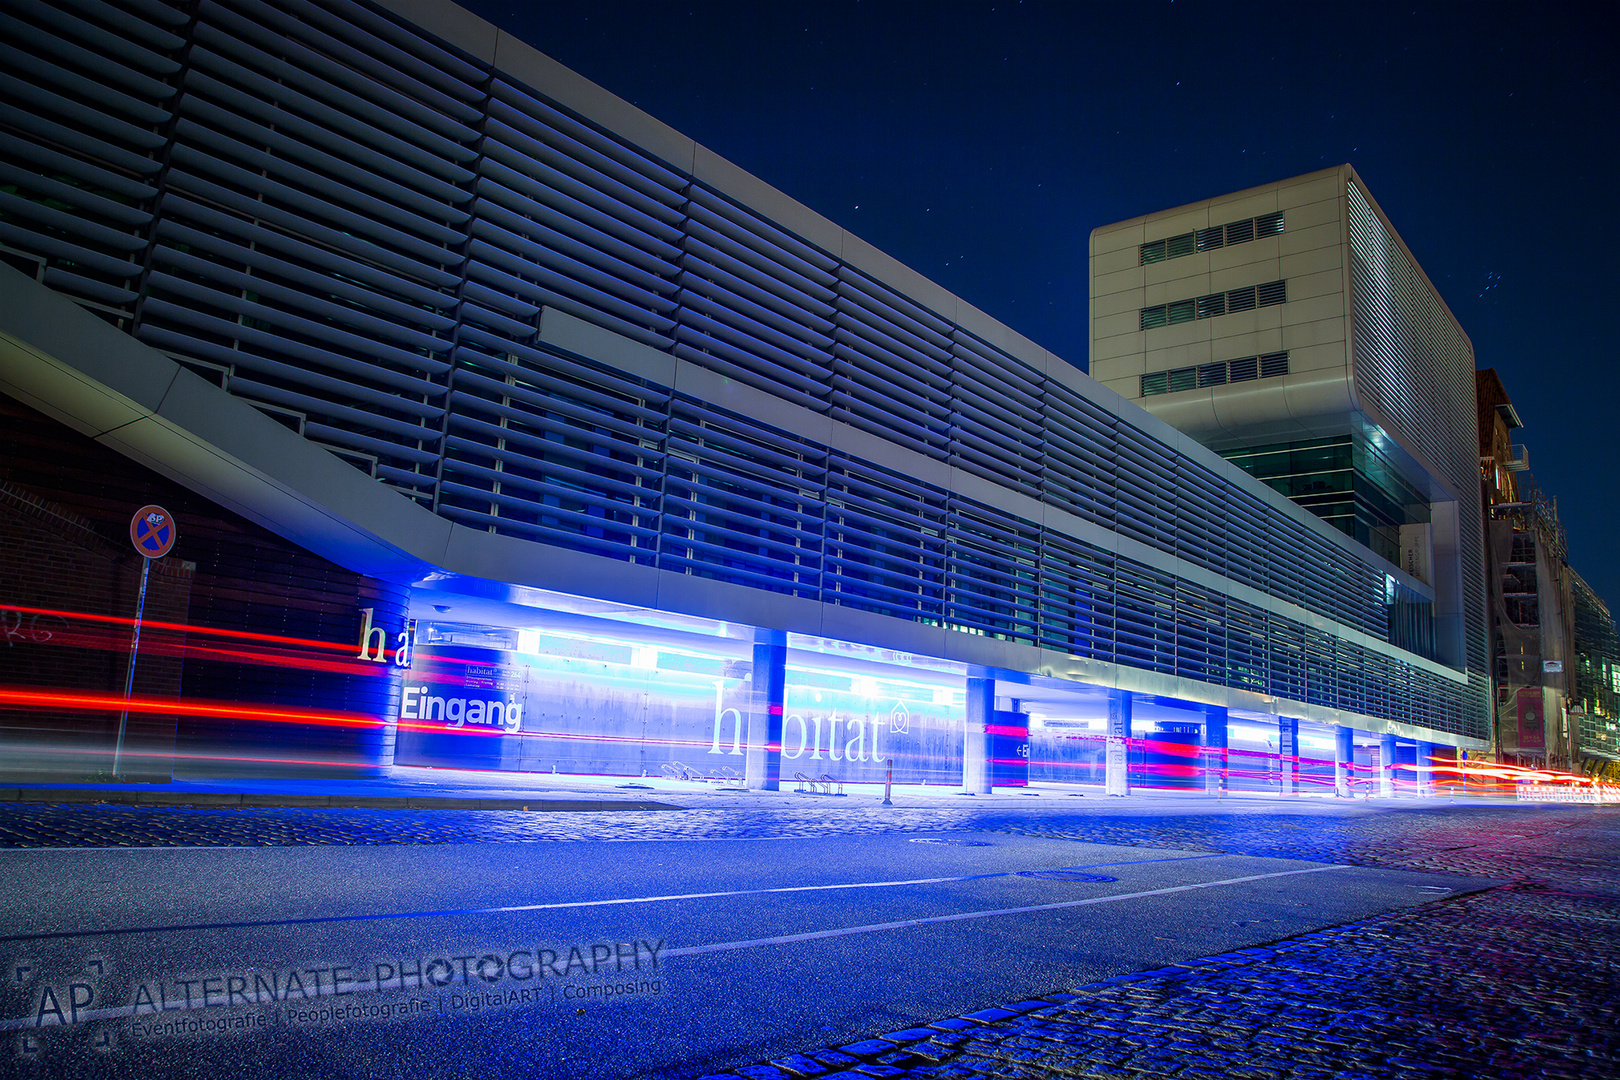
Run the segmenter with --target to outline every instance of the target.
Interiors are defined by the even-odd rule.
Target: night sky
[[[1479,367],[1496,367],[1521,415],[1534,478],[1558,503],[1576,569],[1620,615],[1620,565],[1614,557],[1616,475],[1620,475],[1620,382],[1614,338],[1620,327],[1620,236],[1609,188],[1619,175],[1615,20],[1608,6],[1151,2],[1132,3],[664,2],[462,0],[472,10],[830,218],[1081,368],[1087,367],[1087,237],[1096,226],[1348,162],[1354,165],[1473,341]]]

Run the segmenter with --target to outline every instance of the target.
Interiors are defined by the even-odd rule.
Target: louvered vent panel
[[[1229,497],[1229,485],[1205,466],[1192,462],[1177,454],[1174,464],[1174,484],[1172,489],[1175,502],[1176,537],[1175,554],[1194,564],[1224,575],[1227,567],[1226,539],[1230,532],[1225,512]]]
[[[1274,695],[1297,701],[1304,701],[1306,692],[1306,662],[1304,642],[1305,627],[1272,614],[1269,619],[1269,692]]]
[[[670,418],[660,567],[807,598],[819,598],[825,513],[826,450],[683,398],[677,398]]]
[[[832,368],[832,416],[936,459],[946,460],[951,436],[952,375],[950,353],[949,324],[864,275],[843,266],[838,276]]]
[[[439,514],[486,530],[649,565],[656,556],[663,473],[662,439],[668,394],[577,362],[512,343],[497,353],[498,341],[488,338],[458,348]]]
[[[1226,535],[1227,557],[1226,573],[1232,579],[1266,593],[1271,592],[1271,573],[1275,550],[1271,542],[1275,510],[1267,506],[1256,496],[1235,486],[1228,486],[1225,508],[1228,530]]]
[[[476,113],[466,103],[482,94],[464,79],[484,76],[420,37],[392,28],[380,33],[375,18],[350,5],[219,3],[201,3],[179,95],[163,213],[151,251],[136,336],[185,360],[223,371],[223,385],[405,492],[429,502],[438,478],[455,313],[471,213]],[[356,78],[359,56],[372,71]]]
[[[953,498],[949,503],[947,526],[947,570],[949,587],[946,611],[947,626],[1002,639],[1033,643],[1037,637],[1039,601],[1040,531],[1034,524],[969,501]]]
[[[94,305],[115,321],[132,313],[165,141],[162,131],[171,122],[184,39],[173,31],[185,21],[184,14],[162,3],[121,9],[90,3],[47,4],[41,0],[15,0],[0,11],[0,256],[53,288]]]
[[[1043,537],[1043,570],[1040,582],[1040,644],[1075,656],[1110,662],[1115,658],[1115,610],[1114,557],[1105,552],[1050,530]]]
[[[826,411],[832,356],[824,346],[825,334],[790,333],[745,309],[725,306],[683,275],[682,309],[675,354],[816,411]],[[785,298],[800,292],[826,305],[834,299],[836,261],[756,215],[695,184],[690,187],[689,220],[681,264],[688,277],[713,280],[707,272],[716,254],[726,257],[735,275],[747,267],[758,285]]]
[[[649,161],[639,170],[581,139],[577,124],[511,84],[498,80],[492,84],[483,160],[479,166],[469,275],[478,287],[468,293],[483,308],[532,328],[540,307],[551,306],[648,345],[664,349],[673,345],[684,200],[682,181]],[[515,334],[519,329],[488,318],[484,320]]]
[[[1255,606],[1228,599],[1226,603],[1226,635],[1227,653],[1226,686],[1265,694],[1270,686],[1269,624],[1267,612]]]
[[[1043,416],[1041,404],[1043,377],[996,348],[959,330],[952,341],[952,363],[954,371],[952,465],[1036,498],[1039,494],[1044,448]]]
[[[1118,661],[1129,666],[1171,675],[1176,674],[1176,579],[1159,571],[1121,558],[1117,563],[1115,603],[1116,625],[1116,656]]]
[[[1338,695],[1334,675],[1336,665],[1335,638],[1316,628],[1307,628],[1305,633],[1306,695],[1305,700],[1310,704],[1331,707],[1338,706]]]
[[[1174,451],[1121,421],[1117,429],[1116,455],[1118,483],[1118,509],[1117,528],[1119,532],[1167,552],[1174,552],[1176,542],[1174,472],[1176,455]]]
[[[1176,594],[1176,656],[1175,673],[1180,677],[1219,685],[1224,682],[1227,666],[1226,617],[1226,598],[1209,590],[1179,581]]]
[[[878,469],[871,465],[842,455],[831,456],[826,487],[827,523],[823,600],[830,603],[916,621],[937,622],[944,615],[946,591],[946,493]]]
[[[1098,525],[1112,529],[1117,521],[1117,485],[1113,460],[1118,420],[1113,415],[1056,380],[1047,380],[1043,397],[1043,423],[1046,450],[1042,480],[1042,500]]]

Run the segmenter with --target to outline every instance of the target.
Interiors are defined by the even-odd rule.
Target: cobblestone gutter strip
[[[707,1080],[896,1077],[918,1080],[1102,1080],[1440,1077],[1620,1078],[1620,861],[1613,818],[1606,828],[1572,828],[1538,854],[1556,855],[1507,886],[1172,967],[1111,978],[1041,1000],[1019,1002],[848,1045],[710,1074]],[[1466,865],[1526,866],[1539,852],[1503,845],[1488,853],[1475,846],[1462,851]]]
[[[577,812],[631,810],[677,810],[680,806],[650,801],[597,799],[495,798],[342,795],[314,796],[250,793],[207,792],[189,793],[0,789],[0,808],[7,804],[61,806],[77,805],[191,808],[216,807],[319,809],[433,809]]]

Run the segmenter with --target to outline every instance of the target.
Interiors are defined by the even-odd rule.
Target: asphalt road
[[[622,842],[0,850],[0,1018],[8,1021],[0,1074],[26,1076],[335,1076],[620,1077],[692,1075],[861,1039],[1102,979],[1270,942],[1490,885],[1483,879],[1272,858],[962,830],[861,835]]]

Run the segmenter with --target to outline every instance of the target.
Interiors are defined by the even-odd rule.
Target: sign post
[[[116,779],[120,774],[122,753],[125,737],[150,567],[153,561],[167,554],[177,538],[177,531],[172,516],[160,506],[148,505],[137,510],[130,523],[130,538],[136,550],[143,558],[136,615],[133,626],[132,642],[124,692],[124,707],[120,717],[113,761],[112,773]]]

